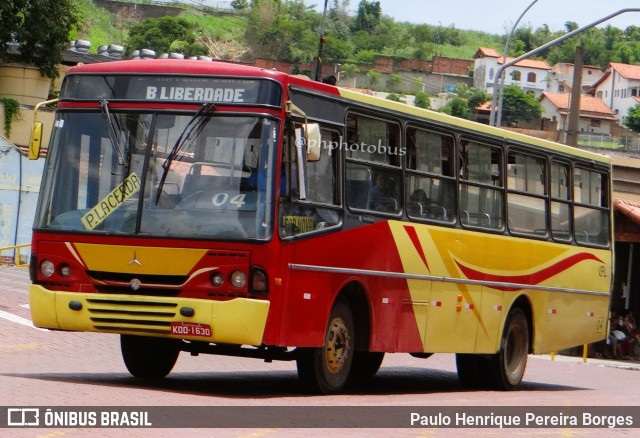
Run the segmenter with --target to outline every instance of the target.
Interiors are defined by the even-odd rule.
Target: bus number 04
[[[239,194],[234,196],[230,198],[229,194],[225,192],[221,192],[216,194],[212,197],[212,204],[217,207],[225,206],[227,203],[232,205],[239,209],[245,204],[244,197],[245,199],[245,194]]]

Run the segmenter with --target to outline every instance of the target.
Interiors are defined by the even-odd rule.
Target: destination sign
[[[224,88],[202,87],[164,87],[148,86],[146,90],[146,99],[151,100],[178,100],[187,101],[210,102],[223,102],[244,103],[245,88]]]
[[[126,100],[176,102],[213,103],[222,103],[246,105],[261,105],[280,106],[282,102],[282,86],[274,81],[265,79],[241,78],[236,79],[223,77],[167,75],[139,75],[71,74],[66,77],[61,93],[61,99],[76,99],[87,100],[106,99],[110,101]]]

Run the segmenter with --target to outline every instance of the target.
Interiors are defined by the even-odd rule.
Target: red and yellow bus
[[[612,276],[612,246],[610,162],[603,156],[279,72],[228,63],[190,60],[131,60],[79,66],[69,70],[60,93],[42,184],[32,243],[30,304],[34,325],[47,329],[120,334],[123,360],[130,373],[143,379],[167,376],[181,352],[223,354],[274,360],[295,360],[303,388],[320,393],[337,393],[351,382],[375,375],[386,353],[402,352],[425,358],[436,352],[455,353],[459,377],[465,385],[513,389],[521,383],[529,353],[544,353],[601,340],[605,335]],[[37,157],[37,134],[30,151]]]

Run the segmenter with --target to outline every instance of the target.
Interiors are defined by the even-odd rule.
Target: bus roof
[[[80,65],[69,69],[67,74],[83,73],[150,74],[159,73],[168,74],[201,75],[216,75],[271,78],[284,84],[294,84],[338,95],[336,87],[314,81],[303,75],[292,75],[275,70],[230,62],[186,59],[131,59],[117,61]]]
[[[528,144],[591,160],[610,164],[611,160],[606,156],[531,136],[471,121],[377,97],[340,87],[336,87],[312,80],[302,75],[292,75],[274,70],[230,62],[186,59],[135,59],[101,63],[87,64],[70,68],[67,74],[84,73],[137,73],[141,74],[168,73],[191,75],[209,75],[214,74],[228,76],[254,77],[271,78],[285,85],[294,85],[313,90],[335,95],[362,104],[390,110],[432,120],[436,122],[459,127],[499,138]]]

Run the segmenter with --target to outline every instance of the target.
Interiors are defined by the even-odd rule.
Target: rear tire
[[[332,308],[325,333],[323,346],[315,348],[298,348],[296,361],[299,379],[302,385],[307,392],[326,394],[334,394],[342,390],[348,379],[354,357],[354,325],[351,311],[346,301],[338,299]]]
[[[525,372],[529,349],[529,325],[523,309],[515,308],[510,311],[506,321],[501,341],[501,347],[499,352],[492,356],[489,365],[489,375],[491,384],[495,389],[506,390],[515,390],[521,383]]]
[[[180,352],[179,341],[169,339],[129,335],[120,335],[122,357],[128,370],[134,377],[148,379],[160,379],[168,375],[173,368]]]

